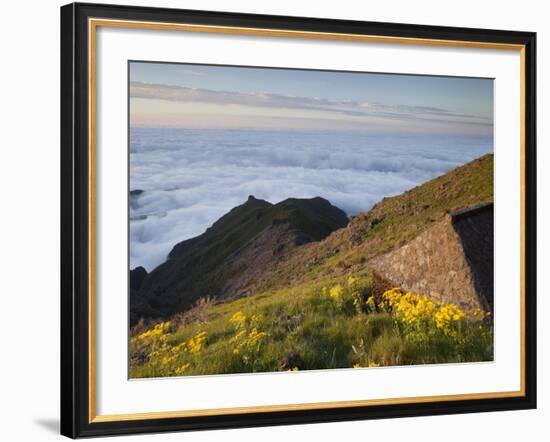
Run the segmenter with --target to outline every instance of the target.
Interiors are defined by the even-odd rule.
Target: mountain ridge
[[[292,249],[308,243],[321,240],[333,231],[345,226],[349,221],[346,214],[326,200],[319,197],[308,199],[289,198],[274,205],[250,195],[245,203],[235,207],[216,221],[201,235],[180,242],[173,247],[166,261],[142,278],[138,287],[131,291],[131,320],[133,324],[140,317],[166,316],[189,307],[200,297],[211,296],[224,299],[236,296],[244,285],[274,264]]]
[[[306,281],[313,282],[339,277],[347,272],[363,272],[372,258],[400,247],[415,238],[450,212],[493,200],[492,172],[494,155],[487,154],[396,196],[384,198],[370,209],[348,219],[342,211],[323,198],[302,199],[290,198],[275,204],[250,196],[246,202],[232,209],[209,227],[202,235],[180,242],[173,247],[166,261],[144,277],[140,276],[141,283],[138,289],[131,290],[131,322],[135,323],[141,317],[165,317],[188,308],[200,297],[212,297],[223,300],[295,286]]]

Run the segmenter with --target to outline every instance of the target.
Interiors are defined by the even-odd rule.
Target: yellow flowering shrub
[[[246,317],[242,312],[238,311],[229,319],[229,322],[233,324],[236,328],[240,328],[243,327],[246,321]]]
[[[233,355],[239,355],[245,365],[249,366],[254,370],[261,348],[263,342],[268,335],[266,332],[258,330],[262,322],[262,315],[254,315],[248,318],[243,313],[239,311],[232,316],[229,321],[233,326],[235,330],[235,335],[229,339],[229,343],[233,346]]]
[[[191,365],[190,363],[185,363],[174,369],[174,374],[178,376],[183,375]]]
[[[328,291],[329,300],[330,299],[337,310],[355,311],[357,313],[367,312],[368,308],[365,299],[368,293],[365,287],[361,286],[358,279],[352,275],[350,275],[347,280],[345,285],[339,283],[327,290],[326,286],[322,289],[322,293],[325,297]]]
[[[342,285],[341,284],[337,284],[330,289],[329,294],[330,297],[334,302],[337,308],[341,309],[343,307],[344,301],[343,297],[344,293],[344,290]]]
[[[199,333],[193,337],[188,341],[187,346],[189,353],[194,354],[199,354],[203,348],[207,335],[205,331]]]
[[[150,338],[160,337],[161,336],[168,331],[171,325],[171,321],[165,321],[167,322],[162,322],[155,325],[153,328],[142,333],[136,337],[140,340],[144,340]]]
[[[420,340],[426,340],[429,334],[439,331],[447,335],[452,335],[456,334],[456,330],[465,318],[465,312],[454,304],[449,304],[442,302],[437,304],[426,296],[412,293],[406,292],[398,288],[394,288],[385,292],[383,295],[386,310],[392,313],[411,338],[416,338]]]
[[[155,376],[183,375],[192,365],[199,362],[197,357],[202,351],[206,345],[207,337],[207,333],[203,331],[197,333],[189,339],[178,342],[168,331],[172,323],[168,321],[157,324],[152,328],[132,338],[130,342],[131,348],[131,352],[135,354],[139,351],[144,354],[150,368]]]
[[[440,306],[439,310],[434,314],[434,318],[435,322],[437,328],[445,331],[449,331],[452,327],[453,323],[460,321],[465,318],[465,313],[454,304]]]

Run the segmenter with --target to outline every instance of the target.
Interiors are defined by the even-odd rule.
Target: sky
[[[489,136],[493,130],[493,81],[489,79],[303,70],[164,63],[130,62],[130,127],[158,127],[232,129],[238,128],[261,129],[355,130],[373,133],[392,133],[451,134]]]

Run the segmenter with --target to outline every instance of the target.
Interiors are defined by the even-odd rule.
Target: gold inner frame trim
[[[89,423],[93,423],[224,415],[234,415],[250,413],[310,410],[435,402],[522,397],[525,393],[525,200],[525,102],[526,98],[525,81],[525,46],[521,44],[508,44],[500,43],[367,35],[240,27],[133,21],[89,18],[88,22],[89,52],[88,58],[89,68],[88,86],[89,90],[89,230],[89,368]],[[487,49],[518,51],[520,55],[520,169],[521,219],[520,236],[520,380],[520,390],[512,391],[377,399],[240,407],[103,415],[96,414],[96,209],[96,40],[97,30],[99,26],[107,27],[170,31],[177,31],[273,37],[300,38],[359,42]]]

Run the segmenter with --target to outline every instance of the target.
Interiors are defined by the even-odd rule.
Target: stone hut
[[[467,312],[479,307],[492,312],[493,306],[494,238],[493,203],[487,203],[451,212],[406,245],[370,260],[370,265],[376,274],[394,286],[416,293],[427,295],[434,299],[456,304]]]

